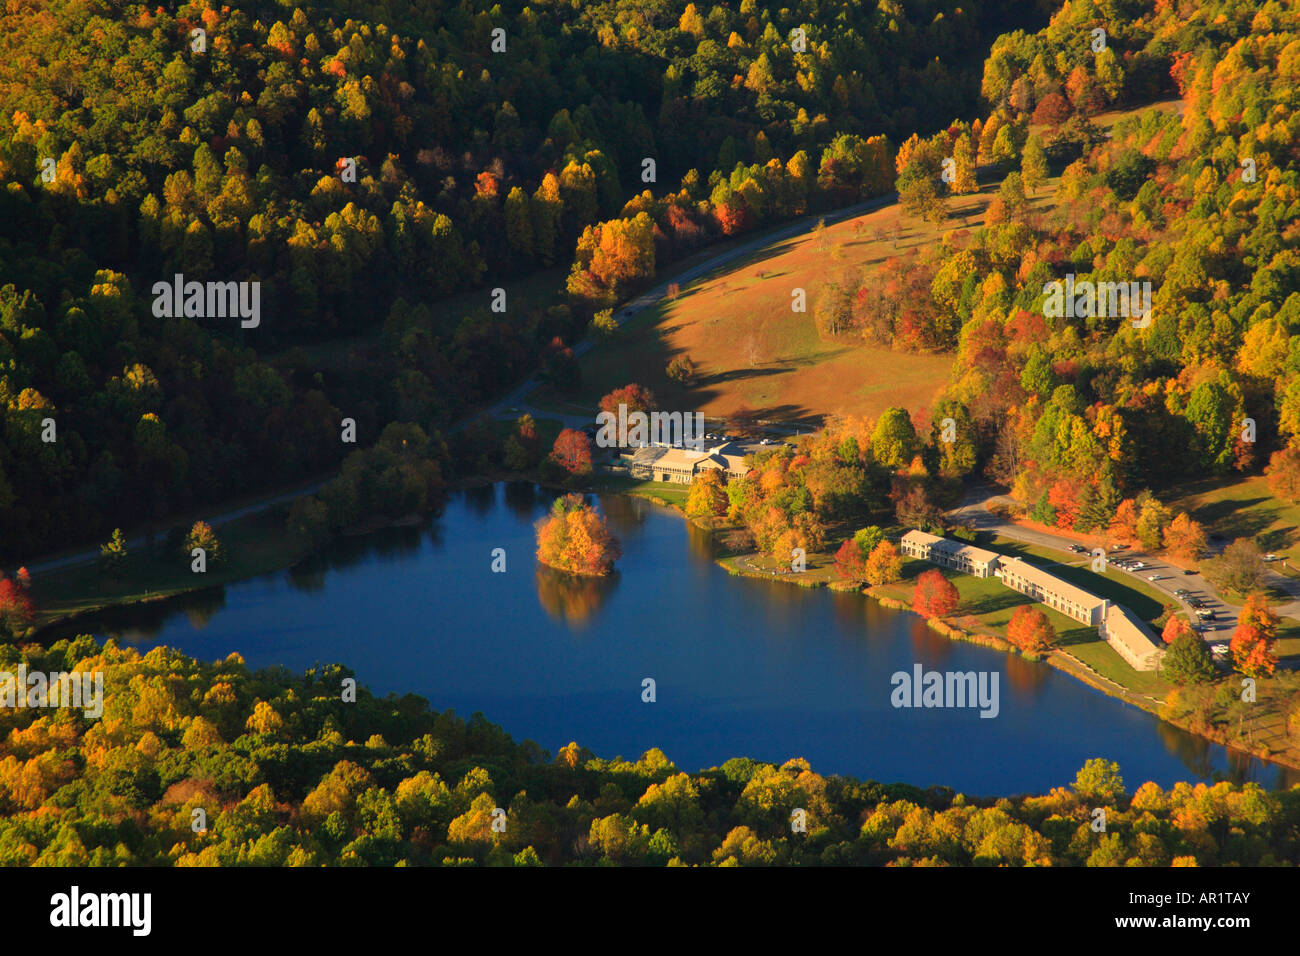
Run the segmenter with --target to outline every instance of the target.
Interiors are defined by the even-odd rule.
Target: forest
[[[99,0],[20,0],[0,14],[0,533],[0,560],[98,540],[114,526],[164,523],[174,514],[330,470],[343,458],[338,422],[352,417],[366,445],[391,421],[441,432],[535,368],[571,375],[566,356],[597,308],[663,262],[715,237],[891,188],[889,137],[935,128],[978,107],[980,51],[1025,10],[1010,0],[811,4],[620,2],[464,3],[389,2],[113,4]],[[150,289],[178,274],[203,282],[259,282],[262,322],[255,328],[153,314]],[[570,299],[548,308],[491,311],[489,292],[509,278],[574,263]],[[466,290],[482,290],[482,307],[435,324],[427,303]],[[303,347],[362,334],[343,362],[322,370]]]

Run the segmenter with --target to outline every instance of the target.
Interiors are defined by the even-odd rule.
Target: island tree
[[[618,540],[608,531],[604,517],[580,495],[570,494],[557,498],[549,514],[537,523],[536,530],[539,561],[558,570],[580,575],[601,576],[612,572],[614,562],[622,553]]]

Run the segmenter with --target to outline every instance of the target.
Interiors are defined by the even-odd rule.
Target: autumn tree
[[[1164,546],[1172,555],[1189,560],[1196,560],[1207,546],[1206,535],[1202,526],[1185,512],[1180,512],[1169,524],[1163,535]]]
[[[865,573],[867,583],[873,586],[894,583],[900,580],[902,575],[902,558],[894,544],[887,540],[881,540],[871,551],[866,560]]]
[[[620,405],[625,405],[629,414],[635,411],[648,413],[656,407],[655,397],[652,391],[634,383],[613,390],[600,399],[599,406],[601,410],[618,416]]]
[[[206,522],[199,520],[194,523],[187,535],[184,544],[184,557],[188,560],[192,557],[193,551],[196,547],[204,550],[206,563],[211,565],[220,563],[224,557],[223,549],[211,526]]]
[[[1162,638],[1165,644],[1172,644],[1180,637],[1188,635],[1196,636],[1190,624],[1185,618],[1175,615],[1170,617],[1162,631]]]
[[[725,514],[729,506],[729,502],[721,472],[717,469],[710,468],[702,471],[692,481],[686,504],[686,515],[691,518],[714,518]]]
[[[1274,646],[1279,619],[1269,606],[1265,593],[1256,591],[1248,595],[1238,616],[1238,623],[1229,646],[1235,665],[1240,672],[1250,677],[1272,676],[1277,662]]]
[[[853,538],[848,538],[841,545],[834,557],[834,566],[837,577],[842,581],[860,586],[867,580],[866,568],[867,558]]]
[[[960,597],[957,589],[938,569],[929,569],[919,575],[915,587],[912,604],[912,609],[927,620],[952,614],[959,605]]]
[[[607,575],[612,571],[614,562],[622,554],[619,542],[608,530],[605,519],[578,494],[569,494],[556,499],[549,515],[538,521],[536,528],[539,561],[558,570],[580,575],[595,576]]]
[[[551,454],[552,459],[570,475],[579,476],[590,474],[593,468],[591,446],[591,441],[587,434],[579,430],[566,428],[562,430],[555,440]]]
[[[1300,501],[1300,447],[1289,446],[1272,454],[1265,472],[1271,493],[1281,499],[1294,503]]]
[[[35,604],[30,594],[30,590],[23,578],[9,578],[0,573],[0,633],[15,634],[19,633],[27,627],[33,619],[35,611]]]
[[[1007,625],[1007,636],[1010,642],[1022,651],[1036,654],[1047,650],[1056,642],[1057,636],[1054,628],[1044,611],[1032,605],[1020,605],[1016,609]]]
[[[1108,535],[1118,543],[1132,544],[1138,539],[1137,526],[1139,511],[1135,499],[1122,499],[1116,508],[1114,516],[1108,528]]]
[[[616,219],[585,227],[579,240],[567,285],[569,293],[603,306],[612,304],[629,281],[655,274],[654,222],[646,212],[640,212],[630,220]]]

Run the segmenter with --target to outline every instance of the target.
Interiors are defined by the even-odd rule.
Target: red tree
[[[1270,491],[1277,497],[1293,503],[1300,501],[1300,449],[1289,447],[1273,453],[1265,471]]]
[[[859,585],[866,581],[866,560],[857,544],[853,538],[847,538],[834,556],[834,565],[837,576],[844,581]]]
[[[601,399],[599,405],[602,410],[618,416],[620,404],[626,405],[629,413],[634,411],[649,412],[655,408],[655,397],[651,391],[637,384],[633,383],[611,391]]]
[[[35,605],[25,586],[22,576],[19,580],[0,577],[0,622],[9,624],[11,628],[28,624],[34,615]]]
[[[915,612],[928,620],[948,615],[956,610],[960,599],[956,587],[937,570],[932,569],[924,572],[918,577],[914,593],[912,607]]]
[[[1173,644],[1175,640],[1186,635],[1191,635],[1194,633],[1189,623],[1183,618],[1174,616],[1169,619],[1162,632],[1162,639],[1167,644]]]
[[[573,429],[563,429],[555,441],[552,451],[552,458],[572,475],[588,474],[592,469],[591,442],[586,433]]]
[[[1062,94],[1054,92],[1043,98],[1036,108],[1033,114],[1033,123],[1038,124],[1044,124],[1054,127],[1059,125],[1069,117],[1072,111],[1070,103]]]

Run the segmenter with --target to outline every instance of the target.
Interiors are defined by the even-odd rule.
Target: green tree
[[[1047,158],[1040,139],[1036,134],[1031,134],[1028,138],[1023,152],[1021,164],[1021,175],[1025,188],[1032,192],[1045,182],[1048,175],[1048,169]]]
[[[876,461],[881,465],[888,468],[900,468],[910,464],[918,448],[918,441],[912,421],[906,409],[899,407],[890,407],[881,415],[876,424],[871,437],[872,453]]]
[[[1164,678],[1178,685],[1192,683],[1205,683],[1213,680],[1217,673],[1212,657],[1204,641],[1197,634],[1184,634],[1176,639],[1167,649],[1161,660],[1161,671]]]
[[[100,546],[101,562],[104,569],[111,574],[119,574],[125,564],[128,554],[127,543],[120,528],[115,528],[108,542]]]

